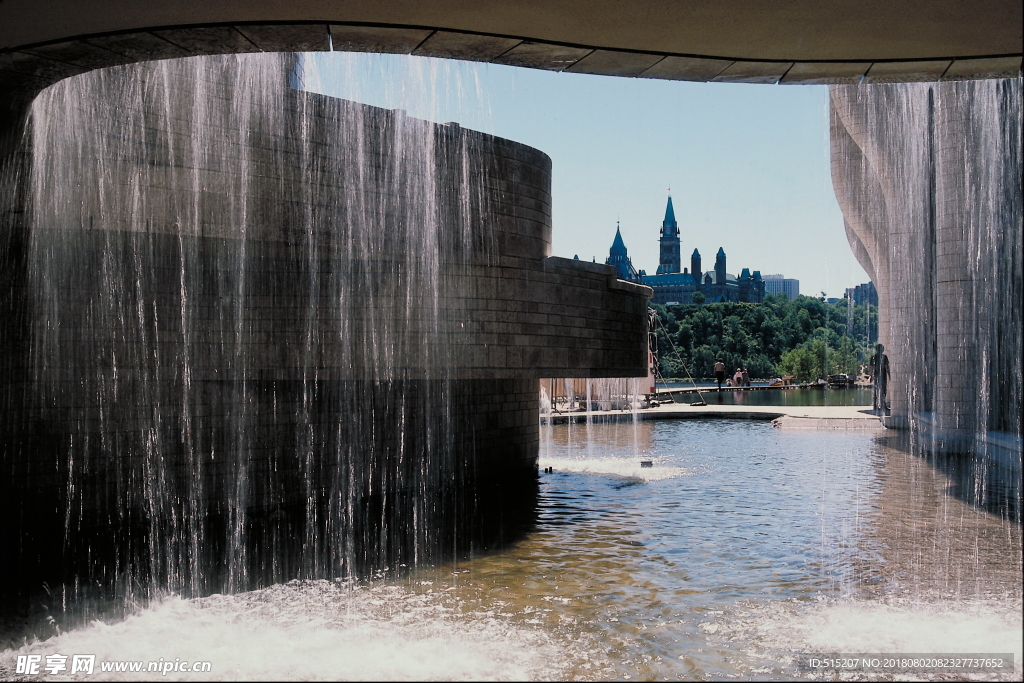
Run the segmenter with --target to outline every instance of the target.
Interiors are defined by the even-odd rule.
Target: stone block
[[[413,54],[421,56],[480,61],[487,62],[504,53],[521,43],[521,39],[496,36],[460,33],[438,30],[433,33],[417,47]]]
[[[576,63],[592,51],[588,48],[581,48],[527,41],[525,41],[492,60],[495,63],[524,67],[557,71],[561,71]]]
[[[795,62],[779,82],[783,84],[822,84],[859,83],[872,64],[869,62]]]
[[[328,29],[326,24],[277,24],[273,25],[236,25],[237,30],[261,50],[267,52],[293,52],[330,51],[330,41]]]
[[[152,33],[188,51],[193,55],[206,55],[260,52],[259,48],[235,28],[227,25],[217,27],[203,27],[180,29],[154,30]]]
[[[733,64],[733,60],[725,60],[675,56],[667,56],[640,74],[639,77],[644,78],[704,82],[711,80]]]
[[[951,64],[951,60],[934,60],[930,61],[900,62],[874,62],[864,77],[864,83],[885,83],[938,81]]]
[[[191,52],[153,33],[145,32],[94,37],[84,41],[93,45],[127,57],[134,61],[157,60],[192,56]]]
[[[486,359],[486,367],[498,369],[507,367],[508,357],[508,348],[501,346],[492,346],[487,348]]]
[[[0,72],[7,72],[37,79],[49,84],[70,76],[86,72],[91,68],[54,60],[40,54],[32,54],[24,52],[14,52],[0,55]]]
[[[603,75],[635,77],[647,70],[663,59],[662,55],[605,50],[598,49],[591,52],[581,59],[565,69],[570,72]]]
[[[736,61],[709,81],[714,82],[739,83],[756,83],[773,84],[778,82],[794,64],[791,62]]]
[[[330,29],[332,49],[336,51],[348,51],[399,54],[410,54],[431,35],[432,31],[428,29],[358,26],[331,24]]]
[[[963,59],[958,59],[953,62],[942,76],[941,81],[992,78],[1017,78],[1021,77],[1022,61],[1020,54],[1015,56]]]
[[[83,41],[71,41],[69,42],[24,49],[21,53],[44,59],[71,65],[85,69],[96,69],[128,63],[134,60],[123,55]]]

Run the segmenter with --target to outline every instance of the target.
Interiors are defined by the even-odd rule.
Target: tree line
[[[877,339],[877,308],[869,304],[856,305],[845,299],[831,305],[822,299],[802,295],[791,301],[784,296],[766,295],[764,302],[759,304],[723,302],[707,304],[665,305],[651,304],[660,321],[655,323],[657,337],[659,370],[664,378],[687,378],[688,372],[695,378],[711,378],[715,361],[721,358],[730,374],[738,367],[746,368],[752,378],[792,375],[804,383],[836,373],[856,375],[871,356]]]

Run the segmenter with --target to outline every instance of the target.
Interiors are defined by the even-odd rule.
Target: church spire
[[[619,224],[617,224],[616,234],[609,252],[609,258],[604,262],[615,267],[619,279],[636,282],[639,282],[639,275],[633,267],[627,253],[627,249],[622,238]]]
[[[619,223],[617,222],[616,234],[611,247],[610,252],[610,256],[627,256],[627,249],[621,236],[620,227]]]
[[[666,228],[671,228],[677,231],[678,227],[676,220],[671,196],[668,196],[665,218],[663,224],[663,230]]]
[[[667,202],[664,222],[661,229],[660,246],[660,260],[657,274],[679,273],[681,270],[680,243],[678,225],[676,221],[671,195]]]

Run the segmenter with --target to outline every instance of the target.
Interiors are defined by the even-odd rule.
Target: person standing
[[[889,360],[887,355],[882,352],[879,372],[879,376],[881,385],[880,392],[880,409],[884,411],[889,411],[889,403],[887,397],[887,387],[890,375]]]
[[[724,362],[720,359],[718,359],[714,366],[713,372],[718,386],[718,390],[721,391],[723,382],[725,379],[725,367]]]
[[[747,387],[751,387],[751,382],[749,374],[747,368],[742,368],[742,386]]]
[[[884,346],[879,343],[876,347],[875,353],[871,359],[870,364],[872,369],[873,381],[873,409],[881,411],[888,410],[887,391],[887,385],[889,377],[889,363],[887,355],[884,352]]]

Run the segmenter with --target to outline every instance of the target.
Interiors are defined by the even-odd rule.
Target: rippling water
[[[684,390],[688,387],[681,387],[681,393],[673,393],[672,400],[682,403],[690,403],[703,400],[712,405],[802,406],[870,406],[872,402],[872,389],[861,387],[840,388],[836,389],[819,388],[766,389],[744,390],[724,389],[720,392],[715,389],[701,388],[701,392]]]
[[[94,625],[0,654],[0,674],[12,674],[17,653],[91,653],[103,660],[209,660],[213,678],[474,679],[742,678],[785,679],[801,675],[795,656],[802,652],[1013,652],[1018,664],[1006,679],[1020,678],[1022,622],[1019,481],[955,463],[929,462],[871,434],[787,432],[763,423],[720,421],[653,421],[634,424],[558,425],[544,428],[542,449],[541,502],[535,531],[502,552],[452,565],[362,583],[298,582],[247,593],[186,601],[171,597],[120,623]],[[170,673],[166,678],[196,679],[195,675]]]

